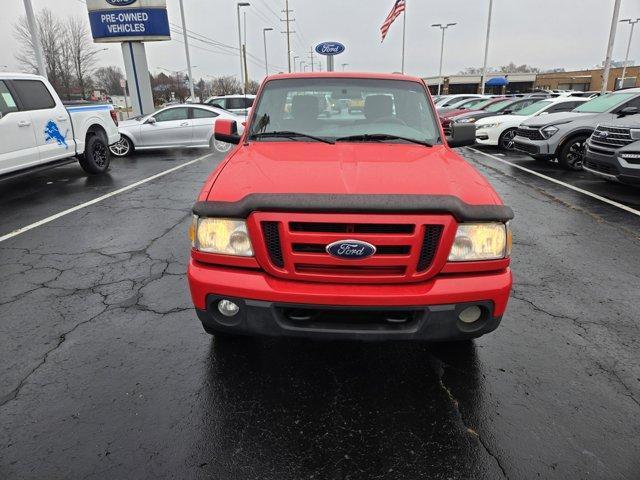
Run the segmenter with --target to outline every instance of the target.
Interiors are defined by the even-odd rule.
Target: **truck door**
[[[30,114],[34,129],[39,152],[39,163],[45,163],[75,155],[75,146],[70,118],[66,109],[57,96],[45,83],[37,79],[17,79],[11,81],[11,85],[19,97],[21,108]]]
[[[20,111],[17,100],[9,90],[7,84],[0,79],[0,140],[0,175],[31,166],[37,164],[39,160],[39,154],[33,125],[29,111]]]

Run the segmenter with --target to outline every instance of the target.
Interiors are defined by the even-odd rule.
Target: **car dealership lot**
[[[515,213],[513,267],[516,284],[501,328],[467,346],[250,339],[223,343],[206,336],[194,314],[185,278],[191,205],[208,172],[221,160],[218,154],[201,158],[203,152],[138,154],[113,161],[110,175],[88,179],[75,164],[0,184],[0,236],[78,205],[82,208],[0,242],[0,478],[425,478],[636,478],[640,467],[640,333],[638,329],[640,258],[637,254],[640,234],[640,190],[603,181],[584,173],[567,172],[516,153],[501,154],[486,148],[459,151],[487,177]],[[183,164],[181,168],[93,204],[84,204]],[[519,169],[527,168],[567,185]]]

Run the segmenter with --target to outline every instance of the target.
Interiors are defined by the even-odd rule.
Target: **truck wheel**
[[[109,167],[110,161],[110,151],[104,139],[99,135],[91,135],[88,139],[85,145],[85,152],[77,158],[82,168],[89,174],[100,174],[106,172]]]
[[[558,164],[564,169],[577,171],[582,170],[582,166],[585,153],[586,141],[588,136],[584,135],[580,135],[571,138],[563,145],[558,156]]]
[[[134,147],[131,141],[125,136],[121,136],[120,140],[109,147],[110,152],[117,157],[124,157],[128,155],[134,151]]]
[[[504,150],[513,150],[513,140],[516,135],[516,128],[511,128],[506,130],[501,134],[499,138],[498,145],[499,149]]]

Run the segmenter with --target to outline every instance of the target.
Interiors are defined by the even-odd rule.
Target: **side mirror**
[[[153,117],[149,117],[146,121],[145,123],[153,125],[156,124],[156,119]]]
[[[623,116],[634,115],[640,113],[640,108],[631,106],[629,106],[622,109],[618,112],[618,115],[622,117]]]
[[[219,141],[236,145],[240,143],[241,136],[238,133],[238,128],[236,120],[222,119],[217,119],[215,123],[214,130],[214,135],[215,139]]]
[[[451,123],[451,135],[446,137],[447,144],[451,148],[474,145],[476,142],[476,128],[475,124],[461,123]]]

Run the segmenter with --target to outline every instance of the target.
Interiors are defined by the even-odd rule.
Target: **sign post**
[[[144,42],[170,40],[170,31],[166,7],[166,0],[86,0],[93,39],[97,43],[121,43],[126,74],[131,97],[134,115],[143,115],[151,113],[154,109],[150,78],[146,57]]]
[[[319,54],[327,57],[327,71],[332,72],[334,71],[334,56],[343,53],[346,49],[344,45],[338,42],[324,42],[319,44],[315,47],[315,51]]]

